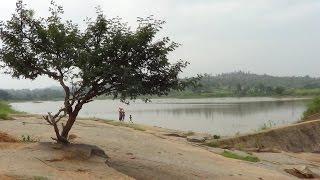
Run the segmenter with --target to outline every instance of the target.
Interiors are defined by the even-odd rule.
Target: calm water
[[[146,104],[141,101],[132,102],[130,105],[123,104],[118,101],[108,100],[97,100],[86,105],[80,113],[80,117],[93,117],[109,119],[118,119],[117,107],[123,107],[126,112],[126,121],[131,113],[133,117],[133,121],[137,123],[174,129],[185,130],[191,130],[197,132],[207,132],[212,134],[227,135],[233,135],[238,132],[243,133],[251,132],[258,129],[265,123],[271,122],[277,125],[289,124],[298,121],[306,107],[308,100],[296,99],[254,98],[214,98],[210,99],[156,99],[151,102]],[[56,112],[58,107],[62,106],[63,102],[59,101],[47,101],[40,103],[27,102],[19,103],[12,103],[13,107],[18,110],[30,113],[41,114],[48,112]]]

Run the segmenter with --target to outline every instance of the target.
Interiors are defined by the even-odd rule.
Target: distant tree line
[[[200,86],[195,86],[189,87],[184,91],[175,91],[169,94],[169,97],[191,98],[196,97],[239,97],[272,96],[315,96],[320,95],[320,79],[307,76],[299,77],[279,77],[267,75],[260,75],[239,71],[240,72],[227,73],[216,75],[204,75],[200,82]],[[15,90],[0,90],[0,100],[30,101],[31,100],[62,100],[64,97],[64,91],[57,87],[52,88],[28,90],[30,89]],[[99,96],[100,99],[111,98],[107,96]]]
[[[230,96],[234,97],[255,96],[309,96],[320,95],[320,79],[307,76],[302,76],[282,77],[272,76],[264,74],[264,75],[253,74],[248,72],[238,71],[239,72],[226,73],[215,75],[204,75],[201,80],[201,86],[194,87],[190,88],[183,92],[176,92],[173,96],[214,97],[225,97]]]
[[[64,96],[64,93],[62,89],[56,88],[46,88],[44,89],[36,89],[32,90],[28,89],[22,89],[16,90],[12,89],[8,90],[0,89],[0,100],[5,100],[20,101],[24,101],[43,100],[62,100]]]

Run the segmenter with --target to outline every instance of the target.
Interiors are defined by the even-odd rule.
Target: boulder
[[[316,176],[308,167],[304,165],[299,165],[301,166],[294,166],[290,168],[284,169],[284,171],[290,174],[299,178],[312,179],[316,177]]]
[[[187,141],[192,142],[194,142],[201,143],[206,141],[207,137],[203,136],[188,136],[187,139]]]
[[[182,132],[168,132],[170,133],[166,133],[163,135],[168,136],[177,137],[186,138],[186,135]]]

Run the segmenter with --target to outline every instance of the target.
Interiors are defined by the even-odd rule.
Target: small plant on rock
[[[31,143],[36,142],[40,141],[39,140],[35,138],[30,136],[31,135],[22,135],[21,140],[23,142]]]

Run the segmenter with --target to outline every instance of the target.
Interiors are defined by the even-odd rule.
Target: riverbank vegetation
[[[13,109],[12,108],[8,103],[1,101],[0,102],[0,120],[6,120],[10,119],[10,114],[16,113],[18,112]]]
[[[186,88],[184,91],[173,91],[168,94],[167,98],[200,98],[223,97],[282,97],[286,96],[299,97],[312,97],[320,95],[320,79],[307,76],[299,77],[281,77],[266,75],[260,75],[242,72],[225,73],[213,76],[214,75],[205,75],[201,78],[199,86]],[[50,87],[52,88],[39,89],[29,90],[31,89],[11,90],[0,90],[0,99],[4,100],[19,101],[34,101],[57,100],[64,100],[64,92],[62,88],[56,87]],[[103,95],[98,97],[100,99],[107,99],[112,97]],[[159,98],[156,96],[149,96],[146,98]]]
[[[310,102],[307,106],[307,110],[304,112],[302,120],[309,120],[318,119],[320,111],[320,97],[317,97],[313,99],[312,102]]]
[[[174,97],[186,97],[184,98],[193,97],[253,97],[288,96],[316,96],[320,95],[320,79],[307,76],[293,77],[281,77],[266,75],[267,74],[261,75],[240,71],[238,72],[226,73],[215,75],[204,75],[200,81],[201,86],[189,88],[185,91],[181,92],[175,92],[170,95]]]

